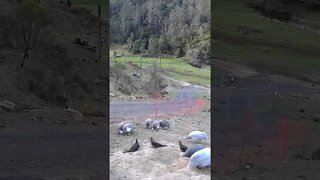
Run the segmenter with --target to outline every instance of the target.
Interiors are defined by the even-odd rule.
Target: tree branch
[[[27,48],[27,42],[26,31],[23,23],[21,23],[22,35],[25,43],[25,47],[27,50],[28,46]]]
[[[34,47],[38,39],[40,32],[40,28],[36,28],[35,31],[34,41],[33,42],[31,46],[31,49]]]

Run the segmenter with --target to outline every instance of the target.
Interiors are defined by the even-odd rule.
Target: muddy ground
[[[145,128],[145,118],[129,118],[130,121],[136,123],[136,129],[134,134],[127,136],[118,135],[117,132],[118,122],[110,124],[110,179],[115,180],[135,179],[139,180],[148,179],[194,179],[205,180],[210,179],[210,169],[200,170],[191,170],[186,168],[190,158],[180,157],[181,149],[180,151],[178,141],[180,140],[187,146],[195,144],[184,139],[191,131],[200,130],[205,132],[210,135],[210,112],[201,112],[199,113],[193,113],[180,116],[170,116],[158,117],[168,120],[172,126],[167,130],[162,130],[156,131]],[[136,137],[139,141],[141,146],[137,152],[129,153],[123,153],[123,151],[131,147],[134,144]],[[166,144],[169,146],[156,149],[152,148],[149,138],[154,137],[154,140],[162,144]],[[211,140],[209,137],[209,143],[204,142],[202,143],[210,148]]]

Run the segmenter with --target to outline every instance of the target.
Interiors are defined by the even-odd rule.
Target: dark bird
[[[150,137],[151,143],[154,148],[164,147],[168,145],[163,145],[159,143],[154,141],[152,137]]]
[[[134,145],[128,150],[123,152],[124,153],[130,152],[134,152],[138,150],[140,146],[138,142],[138,139],[136,139],[136,141]]]
[[[181,141],[179,141],[180,150],[183,152],[184,152],[189,148],[187,146],[183,145]]]

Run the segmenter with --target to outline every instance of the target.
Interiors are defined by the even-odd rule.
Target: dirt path
[[[68,121],[68,124],[57,124],[49,119],[59,119],[59,117],[54,117],[50,114],[42,113],[43,121],[33,121],[29,120],[36,114],[30,113],[1,113],[0,123],[6,126],[0,129],[0,152],[4,152],[0,157],[0,178],[23,179],[40,179],[44,178],[53,179],[80,178],[78,179],[106,179],[107,173],[107,155],[106,148],[107,131],[104,119],[91,120],[98,125],[92,126],[89,122],[79,123]]]
[[[211,89],[195,85],[187,85],[180,89],[177,95],[170,100],[158,100],[158,107],[157,114],[161,116],[162,115],[171,115],[180,114],[183,110],[187,108],[196,107],[197,105],[198,98],[200,98],[200,94],[206,94],[206,97],[210,97],[210,90]],[[125,119],[127,118],[155,116],[156,113],[155,110],[156,109],[155,100],[145,100],[141,101],[110,101],[110,116],[111,120],[116,119]]]

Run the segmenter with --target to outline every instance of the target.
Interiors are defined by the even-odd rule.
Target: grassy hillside
[[[68,97],[68,106],[81,109],[84,104],[87,106],[95,106],[94,103],[103,104],[102,99],[106,98],[105,89],[108,76],[106,72],[107,62],[105,61],[96,62],[97,56],[97,52],[83,48],[73,43],[74,39],[79,37],[87,41],[90,46],[94,46],[97,38],[97,17],[80,8],[74,7],[69,8],[65,4],[61,4],[55,1],[45,1],[41,6],[45,7],[52,20],[50,25],[42,29],[37,42],[33,49],[29,53],[29,59],[26,60],[24,69],[18,68],[21,61],[24,43],[21,33],[12,26],[8,26],[5,21],[0,23],[0,29],[3,29],[5,34],[0,37],[0,55],[7,59],[0,62],[0,79],[2,83],[0,86],[0,100],[8,100],[27,107],[32,105],[37,107],[42,103],[64,107],[64,96]],[[0,6],[0,11],[4,20],[11,20],[14,8],[16,4],[5,1],[0,3],[5,6]]]
[[[246,7],[243,1],[229,0],[230,1],[216,0],[214,8],[212,11],[214,15],[213,25],[214,29],[213,51],[212,52],[214,57],[227,61],[230,61],[247,65],[257,69],[262,69],[289,75],[310,80],[312,80],[312,76],[319,76],[320,62],[320,34],[311,31],[298,28],[296,23],[291,22],[287,24],[277,21],[273,21],[262,17],[252,9]],[[319,14],[309,12],[304,20],[305,24],[314,24],[313,28],[317,27],[320,23],[315,20],[320,18]],[[302,14],[298,19],[304,18]]]
[[[196,68],[187,63],[184,59],[180,58],[162,58],[161,61],[161,67],[164,72],[165,75],[175,79],[185,81],[190,83],[195,84],[206,86],[210,86],[210,66],[208,66],[203,69]],[[141,57],[137,55],[133,55],[128,53],[124,53],[124,56],[120,57],[119,56],[116,60],[119,62],[131,62],[134,64],[138,64],[140,67],[140,62],[142,62],[142,67],[145,68],[149,66],[154,62],[159,62],[159,58],[151,58]],[[114,51],[110,51],[110,55],[112,55]]]

